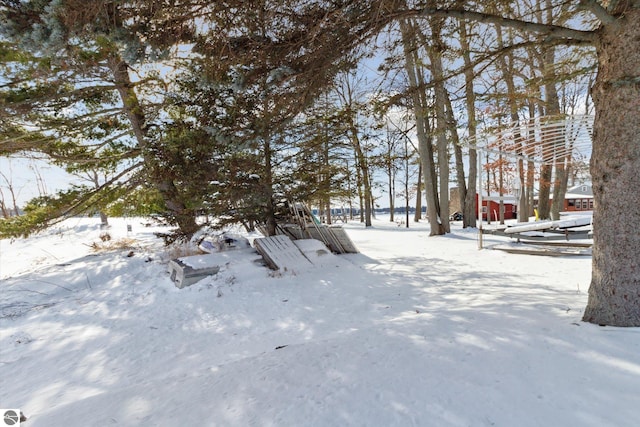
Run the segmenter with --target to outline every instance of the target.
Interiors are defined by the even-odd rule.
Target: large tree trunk
[[[597,324],[617,326],[640,326],[640,234],[637,229],[640,222],[640,211],[638,207],[640,180],[640,56],[640,10],[629,8],[619,12],[620,17],[616,23],[604,25],[598,33],[597,49],[599,65],[597,78],[592,94],[596,109],[593,148],[590,168],[593,182],[594,200],[594,243],[591,285],[589,291],[589,298],[583,320]]]
[[[123,108],[129,121],[135,138],[141,151],[143,159],[151,173],[152,183],[162,196],[166,208],[172,213],[180,231],[185,237],[189,238],[199,229],[194,212],[186,207],[174,182],[163,176],[159,168],[155,166],[156,162],[151,152],[148,135],[149,129],[147,125],[145,114],[129,75],[129,66],[119,54],[115,53],[109,58],[108,63],[114,79],[114,83],[123,104]],[[109,17],[118,28],[122,27],[120,11],[118,7],[110,9]]]
[[[467,191],[466,178],[464,168],[464,158],[458,134],[458,123],[455,117],[449,92],[445,89],[444,92],[446,106],[446,122],[448,133],[451,137],[454,154],[456,173],[456,182],[459,190],[458,193],[458,201],[462,212],[466,211]],[[448,218],[451,210],[447,209],[447,218]]]
[[[527,163],[526,176],[526,183],[525,187],[526,197],[525,195],[526,202],[524,206],[525,211],[527,216],[531,216],[534,215],[534,203],[535,193],[534,189],[535,185],[535,174],[536,168],[535,163],[530,159]],[[535,117],[535,113],[534,102],[532,101],[529,107],[529,118],[532,119]],[[527,129],[528,134],[527,137],[529,138],[533,138],[533,129]]]
[[[541,167],[539,183],[538,208],[537,209],[539,218],[543,220],[550,219],[550,212],[551,204],[550,200],[551,196],[551,183],[553,169],[550,162],[553,160],[552,150],[547,148],[543,148],[543,155],[545,162]]]
[[[440,208],[439,212],[441,225],[445,232],[450,232],[449,213],[449,163],[448,140],[448,127],[446,109],[447,99],[448,95],[444,83],[444,74],[442,57],[444,50],[444,44],[441,38],[441,32],[443,21],[437,18],[430,20],[431,28],[432,32],[431,37],[431,44],[428,49],[430,61],[430,68],[434,82],[436,125],[438,175]]]
[[[419,146],[418,148],[424,179],[427,215],[431,230],[429,235],[442,235],[447,232],[440,222],[440,205],[437,188],[437,180],[432,146],[430,138],[430,129],[427,116],[427,103],[424,94],[424,86],[418,70],[416,47],[414,42],[415,32],[410,22],[402,22],[401,26],[406,69],[413,103],[416,122],[416,132]]]
[[[348,117],[350,121],[349,126],[350,139],[356,155],[358,165],[362,179],[362,191],[364,214],[364,222],[366,227],[372,226],[372,193],[370,176],[367,158],[363,150],[357,130],[352,117]]]
[[[144,160],[151,172],[152,183],[161,194],[166,207],[172,214],[182,234],[189,238],[199,229],[194,212],[185,206],[173,181],[162,176],[160,168],[154,166],[156,162],[152,155],[147,139],[148,129],[145,116],[129,76],[129,66],[119,56],[115,55],[110,61],[110,66],[118,92],[123,103],[123,108],[127,116]]]
[[[474,90],[475,72],[472,65],[467,32],[466,23],[460,22],[459,26],[461,35],[461,40],[460,40],[465,68],[465,93],[466,109],[468,120],[467,126],[470,138],[476,137],[477,125],[475,110],[475,94]],[[476,203],[477,185],[477,153],[475,149],[469,147],[469,155],[468,164],[469,170],[467,190],[465,194],[465,201],[463,211],[463,227],[476,227],[477,211]]]

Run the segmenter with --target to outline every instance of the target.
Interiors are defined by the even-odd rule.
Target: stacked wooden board
[[[259,254],[262,256],[268,266],[274,270],[291,271],[295,271],[312,265],[310,262],[288,236],[282,235],[278,235],[269,237],[259,238],[254,240],[254,245]]]

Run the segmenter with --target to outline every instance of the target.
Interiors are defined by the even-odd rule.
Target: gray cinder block
[[[218,273],[221,267],[217,266],[210,266],[202,268],[195,268],[188,265],[179,259],[174,259],[169,261],[168,267],[171,279],[179,289],[189,286],[203,279],[204,278]]]

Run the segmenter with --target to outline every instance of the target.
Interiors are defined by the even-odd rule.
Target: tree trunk
[[[553,197],[564,199],[564,194],[560,194],[560,188],[558,188],[558,174],[562,175],[564,172],[564,166],[560,164],[553,144],[545,143],[543,150],[543,159],[545,162],[541,167],[538,212],[541,219],[559,219],[559,212],[552,211],[552,206],[557,206],[552,200],[552,186],[553,188]],[[546,83],[544,87],[545,98],[544,109],[544,115],[557,118],[560,112],[557,90],[555,84],[555,72],[553,71],[555,54],[554,47],[550,47],[545,50],[543,57],[544,59],[544,76]],[[554,179],[554,165],[556,175]]]
[[[87,172],[87,177],[93,184],[95,189],[98,190],[100,189],[100,179],[97,171],[93,170]],[[108,216],[104,210],[105,209],[100,209],[99,214],[101,222],[101,228],[107,228],[109,225],[108,220]]]
[[[404,172],[405,172],[404,178],[405,208],[405,224],[406,228],[409,228],[409,214],[410,204],[409,181],[409,177],[410,157],[408,151],[408,142],[405,137],[404,152],[405,168]]]
[[[513,125],[519,122],[519,116],[520,104],[518,101],[517,91],[514,79],[515,73],[513,63],[513,56],[509,52],[504,55],[500,55],[497,60],[506,85],[510,119]],[[518,176],[520,191],[518,205],[518,221],[523,222],[528,222],[527,196],[527,192],[525,188],[525,177],[524,162],[522,158],[517,160],[519,173]],[[496,28],[497,41],[499,49],[504,49],[504,45],[502,27],[498,25]],[[521,139],[521,131],[519,126],[514,127],[514,139]],[[516,152],[521,153],[526,149],[526,141],[521,145],[516,147]],[[509,43],[512,43],[511,33],[509,31]]]
[[[544,69],[545,81],[546,111],[547,115],[556,117],[561,113],[560,109],[559,98],[556,86],[556,82],[557,78],[555,70],[555,47],[552,46],[545,49],[544,54]],[[560,218],[559,214],[564,204],[564,199],[566,191],[562,184],[564,182],[566,170],[565,169],[564,157],[554,153],[553,164],[554,168],[553,187],[552,203],[550,207],[550,217],[556,220]],[[560,149],[564,149],[564,140],[559,140],[553,144],[558,145]]]
[[[385,161],[386,161],[386,166],[388,178],[388,186],[390,214],[390,222],[394,222],[395,198],[395,181],[393,159],[393,157],[391,145],[390,143],[389,146]]]
[[[13,211],[16,216],[20,216],[20,209],[18,208],[15,188],[12,181],[10,175],[8,178],[4,173],[0,172],[0,176],[4,179],[12,201],[13,207]],[[3,215],[4,218],[9,218],[12,216],[11,211],[4,201],[4,195],[0,189],[0,196]]]
[[[130,80],[127,63],[115,55],[110,62],[110,66],[118,92],[123,103],[123,108],[127,116],[144,160],[151,171],[159,169],[153,166],[156,162],[152,157],[150,148],[147,142],[147,132],[146,119],[136,93]],[[153,183],[162,196],[166,207],[172,213],[181,232],[189,239],[199,228],[194,213],[187,209],[179,197],[179,193],[173,182],[162,177],[159,171],[151,176]]]
[[[544,220],[546,219],[550,219],[550,206],[552,169],[552,165],[549,163],[544,163],[541,167],[541,171],[539,181],[539,186],[538,205],[537,209],[539,218]],[[551,162],[553,158],[543,155],[546,162]],[[545,150],[548,152],[551,150]]]
[[[419,163],[418,170],[418,177],[416,187],[416,210],[414,218],[414,222],[419,222],[422,217],[422,165],[423,164]]]
[[[321,174],[323,194],[323,203],[326,208],[326,223],[331,226],[332,222],[331,201],[331,196],[330,155],[329,139],[327,136],[327,132],[325,128],[324,132],[325,136],[323,144],[323,150],[322,154],[323,162],[323,173]],[[323,127],[326,127],[326,123],[323,122]]]
[[[456,174],[456,182],[459,190],[458,193],[458,200],[460,207],[460,211],[463,212],[466,210],[467,192],[466,178],[464,168],[464,161],[462,149],[458,135],[458,123],[455,117],[449,92],[445,89],[444,91],[446,111],[445,109],[448,133],[451,137],[454,154]],[[450,210],[448,209],[447,218],[449,217]]]
[[[565,160],[567,156],[560,156],[556,158],[555,167],[555,172],[554,189],[552,198],[551,215],[553,219],[560,219],[560,213],[564,207],[564,203],[567,187],[567,169],[568,165]]]
[[[361,170],[359,163],[360,162],[354,148],[354,153],[355,161],[354,163],[356,171],[356,185],[358,197],[358,201],[360,209],[359,210],[359,214],[360,222],[364,224],[364,214],[365,210],[364,199],[363,186]]]
[[[470,138],[475,138],[477,130],[477,125],[475,109],[475,96],[474,87],[475,73],[472,64],[470,53],[466,23],[460,21],[460,40],[465,68],[465,98],[468,121],[467,127]],[[476,203],[477,185],[477,152],[474,148],[469,148],[469,156],[468,165],[469,169],[468,182],[463,212],[463,227],[476,227],[477,211]]]
[[[357,129],[353,121],[353,117],[349,117],[350,139],[355,152],[362,179],[363,190],[364,218],[365,226],[369,228],[372,224],[372,206],[373,202],[372,197],[371,183],[368,165],[368,163],[361,144]]]
[[[430,61],[432,76],[434,82],[436,125],[437,150],[439,193],[439,198],[440,202],[439,207],[440,223],[445,232],[450,232],[449,213],[449,163],[448,140],[448,127],[446,109],[448,95],[444,83],[444,73],[442,60],[442,56],[444,49],[444,43],[441,37],[442,20],[436,18],[431,19],[432,39],[431,45],[428,49]]]
[[[534,189],[535,183],[535,175],[536,165],[532,160],[527,161],[526,178],[526,187],[525,185],[526,197],[525,210],[527,217],[534,215],[534,203],[535,193]],[[531,120],[535,117],[535,111],[533,106],[533,102],[531,102],[529,108],[529,114]],[[533,138],[532,134],[533,130],[529,128],[527,138]]]
[[[498,171],[499,175],[499,179],[498,192],[500,197],[499,204],[499,223],[504,226],[504,202],[502,198],[504,195],[504,163],[503,158],[501,153],[499,159],[499,169]]]
[[[591,282],[588,301],[583,320],[601,325],[622,326],[640,326],[640,234],[637,229],[640,222],[640,211],[638,206],[640,183],[640,76],[640,9],[627,8],[613,12],[619,16],[617,22],[603,25],[598,34],[597,50],[599,65],[597,78],[592,94],[596,109],[594,128],[593,149],[590,167],[593,182],[594,202],[594,244]],[[621,1],[621,8],[628,3]]]
[[[263,181],[263,192],[262,196],[265,204],[264,209],[266,231],[268,236],[273,236],[277,234],[277,224],[275,216],[275,206],[273,194],[273,178],[272,155],[271,139],[270,132],[264,128],[262,137],[264,138],[263,144],[264,160],[265,162],[264,166],[265,170]]]
[[[416,131],[419,145],[418,149],[424,178],[426,204],[428,220],[430,225],[430,235],[444,235],[445,231],[440,222],[439,214],[440,210],[437,188],[437,180],[432,146],[429,133],[429,125],[427,115],[427,105],[424,93],[424,87],[419,77],[419,72],[416,59],[417,55],[413,41],[415,36],[412,26],[407,22],[402,22],[401,26],[405,59],[405,68],[407,72],[411,94],[414,106],[414,112],[416,120]]]
[[[11,217],[10,212],[6,206],[4,202],[4,200],[0,199],[0,209],[2,212],[2,217],[6,219],[7,219]]]

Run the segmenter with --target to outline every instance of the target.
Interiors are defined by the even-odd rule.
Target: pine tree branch
[[[135,170],[142,167],[144,165],[142,162],[136,163],[122,171],[96,189],[90,192],[84,197],[69,206],[64,210],[60,212],[57,219],[62,220],[70,215],[82,213],[93,207],[94,203],[89,206],[83,206],[92,196],[101,194],[108,190],[114,191],[111,186],[121,178]]]
[[[39,138],[33,138],[28,135],[22,135],[14,137],[0,140],[0,155],[9,155],[21,152],[36,151],[42,151],[36,149],[42,146],[44,144],[55,141],[53,137],[43,136]]]
[[[56,91],[49,93],[28,98],[18,102],[12,102],[14,101],[7,102],[7,105],[11,107],[16,108],[23,106],[30,106],[34,104],[55,101],[67,100],[68,103],[72,103],[82,101],[84,96],[114,90],[117,88],[113,85],[92,85],[65,92],[58,92]],[[2,95],[6,96],[7,92]]]

